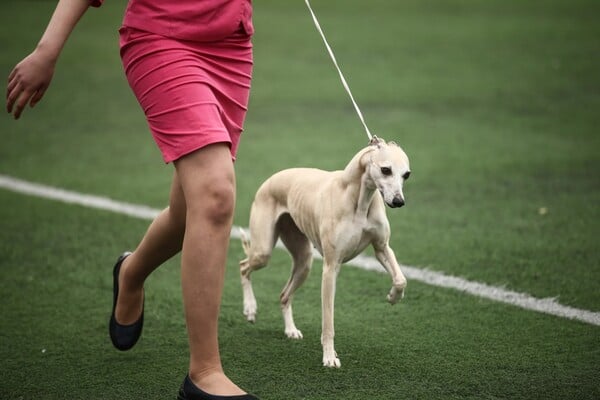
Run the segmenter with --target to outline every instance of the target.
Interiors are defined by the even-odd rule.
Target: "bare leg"
[[[163,210],[152,223],[136,249],[122,264],[119,284],[120,290],[115,313],[116,320],[120,323],[126,325],[135,322],[141,314],[143,302],[143,287],[145,279],[159,266],[176,254],[181,250],[185,228],[186,206],[180,181],[175,171],[171,190],[169,207]]]
[[[189,373],[193,382],[206,392],[217,395],[237,395],[245,393],[224,375],[220,358],[218,340],[218,321],[225,270],[225,266],[235,203],[235,176],[230,152],[227,144],[214,144],[194,152],[176,161],[175,165],[186,203],[186,225],[183,243],[181,276],[184,305],[190,349],[190,360]]]
[[[190,348],[190,360],[189,373],[192,380],[197,386],[209,393],[217,395],[236,395],[245,393],[225,376],[221,364],[218,343],[218,319],[227,252],[235,202],[235,177],[229,149],[225,144],[212,145],[188,155],[175,162],[176,169],[171,190],[169,207],[162,211],[152,223],[137,248],[124,262],[121,269],[119,298],[117,302],[116,319],[120,324],[128,324],[138,320],[143,302],[143,285],[146,278],[160,265],[183,249],[181,275],[184,304]]]

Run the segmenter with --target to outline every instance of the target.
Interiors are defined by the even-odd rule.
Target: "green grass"
[[[413,173],[405,189],[408,206],[388,213],[393,231],[392,244],[400,261],[542,297],[557,297],[562,304],[600,312],[600,256],[597,239],[600,235],[600,40],[600,3],[592,1],[351,1],[311,2],[372,131],[385,139],[398,141],[410,156]],[[597,327],[531,312],[411,281],[404,302],[391,308],[385,301],[389,277],[345,267],[340,275],[336,300],[336,346],[343,365],[339,371],[320,367],[320,261],[295,300],[295,316],[305,340],[293,343],[285,338],[277,299],[288,273],[288,256],[277,250],[269,268],[254,275],[260,315],[255,326],[243,322],[237,265],[242,248],[235,240],[231,245],[221,319],[222,356],[228,372],[236,382],[265,399],[591,399],[600,398],[600,333]],[[111,300],[110,270],[118,253],[135,245],[149,222],[0,191],[0,293],[3,299],[0,320],[0,399],[19,399],[101,399],[173,398],[187,366],[187,348],[179,285],[178,258],[158,270],[147,283],[147,318],[143,339],[130,353],[115,352],[109,343],[106,326]],[[69,189],[157,207],[166,204],[172,168],[163,165],[140,110],[125,81],[118,56],[117,31],[125,3],[108,1],[102,8],[88,13],[67,45],[45,100],[15,123],[7,116],[0,118],[0,173]],[[367,140],[302,2],[255,1],[255,71],[250,108],[237,162],[238,200],[235,223],[246,227],[251,199],[260,182],[278,169],[301,165],[339,170]],[[35,46],[55,3],[45,1],[0,2],[0,75],[7,76],[14,64]]]

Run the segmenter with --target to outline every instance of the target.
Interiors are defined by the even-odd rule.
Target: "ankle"
[[[135,292],[143,290],[144,282],[145,279],[140,279],[139,275],[136,273],[135,264],[132,263],[135,262],[135,257],[133,253],[125,259],[122,264],[119,279],[119,284],[122,289],[128,292]]]
[[[196,383],[201,382],[205,380],[209,380],[214,377],[221,375],[225,376],[223,369],[219,366],[215,367],[211,367],[199,368],[190,367],[188,374],[191,380]]]

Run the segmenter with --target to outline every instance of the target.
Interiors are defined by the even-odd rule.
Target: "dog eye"
[[[381,169],[381,173],[384,175],[388,176],[392,174],[392,169],[388,167],[382,167]]]
[[[402,176],[404,180],[407,180],[410,176],[410,171],[408,171]]]

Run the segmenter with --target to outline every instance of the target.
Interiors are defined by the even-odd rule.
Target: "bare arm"
[[[43,35],[34,51],[17,64],[8,77],[8,82],[6,96],[7,101],[6,105],[8,113],[12,113],[15,119],[19,118],[27,103],[32,107],[42,98],[52,79],[56,62],[69,36],[78,22],[90,5],[90,0],[60,0]]]

